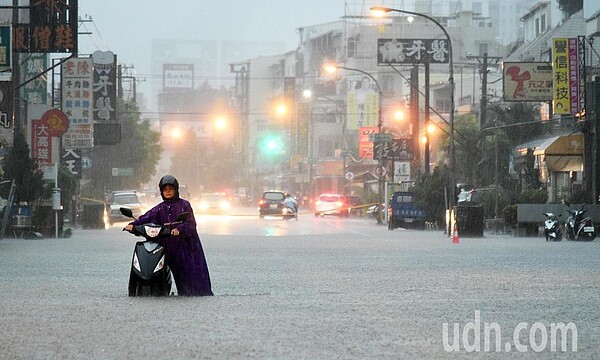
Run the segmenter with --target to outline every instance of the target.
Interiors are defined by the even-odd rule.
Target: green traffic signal
[[[270,155],[275,155],[283,153],[283,145],[281,140],[279,136],[274,135],[270,135],[264,137],[261,142],[261,150],[263,154]]]

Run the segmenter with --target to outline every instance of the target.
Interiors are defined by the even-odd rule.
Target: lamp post
[[[396,12],[425,18],[436,24],[443,32],[447,39],[448,43],[449,67],[450,102],[450,132],[449,136],[450,146],[449,153],[450,151],[450,177],[451,179],[450,208],[453,209],[455,202],[455,189],[456,185],[455,162],[454,126],[454,114],[455,108],[454,93],[455,89],[453,69],[453,61],[452,44],[451,39],[447,31],[440,23],[430,16],[420,13],[397,9],[384,7],[372,7],[370,8],[372,15],[380,17],[390,12]]]
[[[333,73],[337,71],[337,69],[341,69],[358,72],[370,78],[376,85],[379,97],[379,102],[377,118],[378,136],[381,136],[382,132],[382,118],[381,114],[382,104],[382,90],[377,80],[368,72],[358,69],[338,65],[326,64],[325,69],[328,73]],[[384,202],[384,180],[385,174],[383,164],[383,148],[380,138],[379,142],[377,158],[378,162],[377,173],[378,171],[378,205],[383,204]],[[377,222],[379,224],[383,222],[378,211]]]

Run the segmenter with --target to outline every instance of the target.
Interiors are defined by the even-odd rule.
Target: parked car
[[[347,200],[344,195],[336,194],[321,194],[315,202],[314,207],[314,215],[317,216],[326,215],[330,215],[349,216],[348,208],[349,208]]]
[[[396,191],[392,195],[389,202],[388,213],[388,229],[392,230],[401,226],[405,227],[420,228],[424,227],[425,221],[425,211],[421,210],[413,203],[414,196],[413,192]]]
[[[259,201],[259,217],[263,218],[268,215],[282,215],[285,207],[284,201],[285,199],[285,193],[281,191],[265,191]]]
[[[205,193],[200,195],[198,199],[197,206],[199,213],[212,214],[225,214],[229,212],[232,206],[231,202],[229,198],[226,194],[222,193]]]
[[[109,211],[109,219],[110,223],[122,221],[129,221],[130,219],[121,214],[120,209],[122,207],[131,209],[134,217],[138,217],[147,211],[150,207],[145,193],[134,190],[125,190],[123,191],[114,191],[110,193],[108,201],[110,210]]]

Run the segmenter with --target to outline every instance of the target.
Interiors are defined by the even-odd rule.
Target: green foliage
[[[498,217],[503,215],[499,212],[511,203],[511,199],[505,190],[501,187],[499,187],[497,193],[494,189],[487,191],[482,192],[478,197],[477,202],[481,204],[484,208],[484,217],[489,219],[490,218],[495,218],[496,200],[498,203],[498,207],[499,211]]]
[[[583,8],[583,0],[557,0],[557,2],[561,11],[565,12],[566,17],[568,17],[577,12]]]
[[[424,174],[415,184],[413,188],[415,195],[414,199],[417,206],[426,212],[426,221],[436,222],[442,224],[445,222],[446,200],[444,189],[448,186],[450,179],[449,169],[445,165],[441,164],[434,168],[432,174]]]
[[[548,192],[544,189],[526,189],[518,196],[517,201],[518,204],[546,204],[548,197]]]
[[[541,186],[540,176],[539,169],[535,168],[535,157],[533,154],[533,149],[529,148],[525,157],[525,164],[523,169],[524,171],[524,178],[526,185],[526,189],[539,189]]]
[[[119,99],[117,109],[121,123],[121,143],[113,146],[97,146],[88,155],[92,161],[90,181],[82,187],[82,196],[99,199],[103,199],[104,193],[110,190],[137,189],[143,184],[148,182],[155,175],[161,152],[159,133],[151,129],[149,121],[140,119],[140,115],[136,104],[132,102],[125,103]],[[112,168],[133,168],[134,176],[112,176]]]
[[[507,205],[503,210],[503,218],[506,223],[513,226],[517,224],[517,206],[513,204],[509,205]]]
[[[568,200],[569,203],[574,204],[592,204],[593,202],[591,193],[586,192],[582,190],[577,190],[572,192]]]
[[[14,179],[16,187],[14,202],[18,204],[20,202],[26,202],[31,203],[43,196],[44,182],[42,178],[42,174],[37,165],[30,156],[30,152],[29,147],[22,132],[15,135],[13,147],[5,158],[3,162],[4,173],[3,180],[9,182]],[[7,198],[10,191],[10,184],[0,187],[0,193],[3,198]]]
[[[496,183],[496,170],[498,173],[499,185],[507,190],[514,187],[509,172],[509,160],[515,146],[538,138],[551,131],[551,124],[539,122],[539,109],[532,103],[513,103],[509,104],[502,103],[498,104],[489,104],[486,116],[486,123],[481,130],[477,114],[468,114],[455,117],[455,175],[457,183],[468,183],[480,188]],[[528,174],[530,186],[539,187],[539,173],[531,166]],[[447,135],[441,141],[439,145],[449,154],[449,140]],[[498,155],[496,163],[496,150]],[[538,183],[534,182],[537,177]]]

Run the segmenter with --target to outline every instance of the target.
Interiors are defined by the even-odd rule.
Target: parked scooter
[[[375,204],[368,207],[366,212],[366,214],[375,218],[378,224],[382,224],[385,217],[384,210],[385,212],[385,205],[383,204],[377,205],[379,204]]]
[[[548,218],[544,221],[544,234],[546,241],[562,241],[562,233],[561,228],[558,217],[551,212],[547,212],[542,214]]]
[[[165,261],[165,251],[164,246],[155,241],[159,238],[171,236],[171,225],[185,221],[189,215],[186,211],[177,216],[175,222],[162,225],[149,223],[135,226],[131,232],[133,235],[144,237],[146,241],[139,241],[135,244],[130,274],[128,290],[130,296],[169,296],[172,285],[172,280],[171,271],[168,265]],[[120,210],[123,215],[130,218],[135,218],[132,213],[131,209],[121,207]]]
[[[591,217],[583,217],[587,211],[583,204],[579,210],[574,210],[570,209],[570,204],[566,203],[569,208],[567,211],[570,214],[565,223],[565,233],[566,237],[570,240],[581,241],[590,241],[595,240],[596,234],[593,222]]]

